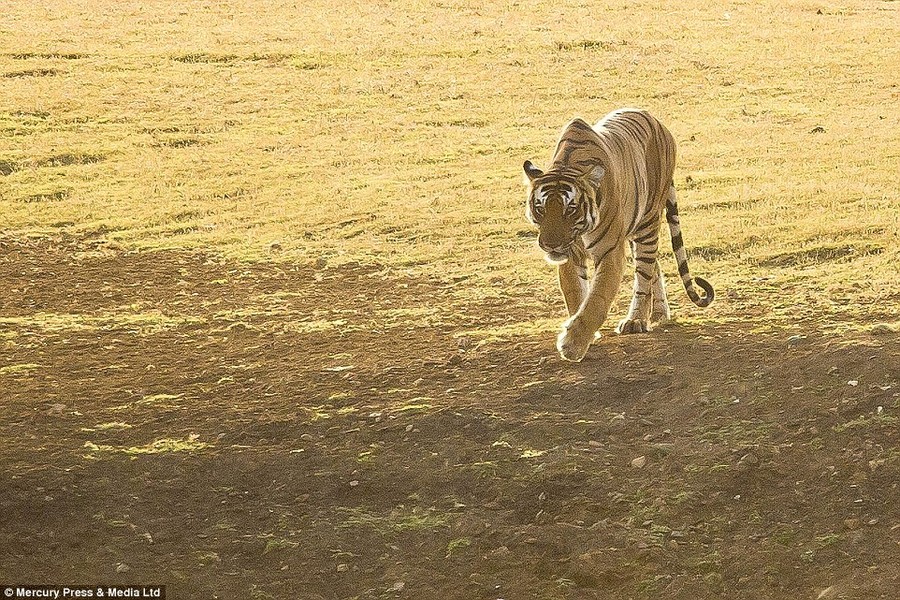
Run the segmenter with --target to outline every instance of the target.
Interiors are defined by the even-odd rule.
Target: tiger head
[[[594,207],[599,183],[605,171],[601,165],[596,165],[583,173],[571,169],[551,170],[545,173],[526,160],[524,168],[528,190],[525,214],[528,220],[539,227],[538,245],[545,253],[546,260],[551,264],[558,265],[566,263],[579,236],[593,229],[596,223],[596,211]]]

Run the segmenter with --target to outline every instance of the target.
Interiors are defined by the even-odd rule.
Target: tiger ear
[[[591,185],[595,187],[599,185],[600,181],[606,172],[605,168],[601,165],[597,164],[588,171],[586,172],[584,176]]]
[[[527,179],[526,183],[528,183],[536,178],[541,176],[544,173],[534,165],[529,159],[524,162],[523,168]]]

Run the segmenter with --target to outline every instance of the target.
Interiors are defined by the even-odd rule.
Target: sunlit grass
[[[501,296],[523,301],[556,296],[554,277],[535,249],[522,209],[521,163],[526,157],[546,165],[560,127],[576,114],[592,121],[624,104],[647,107],[671,128],[681,148],[676,180],[692,270],[717,285],[719,301],[703,314],[743,314],[780,303],[798,310],[797,319],[898,319],[900,208],[900,94],[893,76],[900,65],[896,34],[897,3],[783,4],[613,2],[601,5],[536,0],[514,5],[410,0],[385,4],[233,1],[227,2],[160,2],[149,13],[137,2],[56,5],[50,14],[37,2],[16,2],[0,14],[0,227],[7,235],[70,234],[107,239],[125,247],[210,249],[243,259],[375,263],[445,281],[468,277],[457,289],[463,299]],[[701,314],[676,290],[672,290],[677,314]],[[676,264],[668,255],[663,269],[674,277]]]
[[[0,326],[12,327],[47,332],[104,330],[128,330],[142,334],[151,334],[186,325],[202,322],[202,319],[188,316],[170,316],[158,311],[140,312],[132,312],[126,307],[119,311],[108,311],[96,314],[58,313],[35,313],[27,316],[13,317],[0,317]]]
[[[104,444],[96,444],[89,441],[84,443],[84,448],[92,453],[89,458],[101,453],[121,453],[131,456],[180,452],[194,452],[208,448],[210,444],[198,440],[196,435],[191,435],[185,439],[163,438],[141,446],[116,446]]]
[[[13,364],[0,367],[0,376],[8,375],[17,376],[27,376],[36,370],[41,368],[41,365],[33,363],[22,363],[20,364]]]
[[[342,520],[336,525],[340,528],[347,528],[368,527],[382,534],[388,534],[409,531],[422,531],[448,526],[448,519],[446,515],[431,510],[423,511],[415,507],[411,508],[400,506],[385,514],[380,514],[357,508],[346,507],[338,510]]]

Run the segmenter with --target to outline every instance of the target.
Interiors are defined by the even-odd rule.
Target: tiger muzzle
[[[569,259],[571,247],[574,243],[574,239],[562,244],[556,245],[555,246],[547,243],[539,239],[538,244],[540,248],[544,251],[548,262],[556,265],[565,263]]]

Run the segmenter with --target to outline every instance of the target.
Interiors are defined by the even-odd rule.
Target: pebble
[[[744,455],[739,459],[739,463],[746,464],[754,464],[754,465],[759,463],[759,458],[753,453],[751,452]]]
[[[830,586],[821,591],[815,600],[830,600],[838,597],[839,589],[834,586]]]

